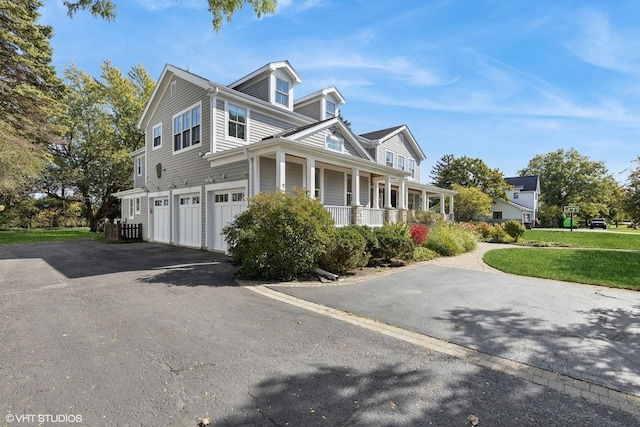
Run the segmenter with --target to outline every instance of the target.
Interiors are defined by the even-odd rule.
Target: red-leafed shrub
[[[413,242],[416,246],[420,246],[424,243],[427,238],[428,234],[428,229],[424,225],[418,224],[413,224],[410,230],[411,238]]]

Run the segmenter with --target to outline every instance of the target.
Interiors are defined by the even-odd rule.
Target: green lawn
[[[101,233],[91,233],[88,228],[76,228],[72,229],[38,229],[22,230],[0,231],[0,244],[21,243],[58,240],[82,239],[89,238],[93,238],[104,235]]]
[[[521,240],[537,241],[544,242],[556,242],[586,248],[617,249],[640,250],[640,234],[634,233],[616,233],[609,231],[597,232],[575,231],[551,230],[539,230],[534,229],[526,231]]]
[[[638,269],[640,262],[640,252],[591,249],[526,248],[492,250],[486,253],[482,259],[489,265],[504,272],[519,275],[606,286],[636,290],[640,290],[640,276]]]

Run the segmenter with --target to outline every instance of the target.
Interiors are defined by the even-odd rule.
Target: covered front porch
[[[380,227],[386,223],[406,222],[410,210],[416,211],[432,209],[430,201],[435,198],[439,201],[439,212],[448,220],[453,220],[453,197],[455,192],[414,182],[409,173],[354,156],[347,156],[320,148],[299,144],[284,138],[257,143],[240,151],[228,152],[210,159],[212,168],[220,167],[231,162],[243,160],[248,162],[248,194],[251,198],[261,192],[288,191],[303,190],[312,198],[320,200],[339,227],[352,224]],[[445,200],[449,196],[449,213],[445,213]]]

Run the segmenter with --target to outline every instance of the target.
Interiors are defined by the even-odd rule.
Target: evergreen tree
[[[46,148],[45,143],[53,140],[61,134],[62,130],[58,119],[62,114],[62,107],[58,102],[64,94],[64,86],[58,77],[52,64],[52,50],[49,43],[52,35],[51,27],[35,24],[39,18],[38,8],[44,3],[37,0],[0,0],[0,196],[6,199],[16,195],[29,186],[42,169],[46,161]]]

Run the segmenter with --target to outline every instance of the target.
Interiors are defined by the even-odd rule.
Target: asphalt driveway
[[[72,419],[91,426],[195,426],[203,418],[210,418],[215,426],[458,425],[469,425],[468,417],[475,414],[483,425],[505,426],[572,425],[626,426],[638,424],[638,417],[606,405],[593,403],[509,375],[472,364],[259,295],[234,283],[234,270],[224,256],[196,250],[153,244],[109,245],[83,241],[0,246],[0,425],[64,425]],[[391,308],[394,294],[403,302],[409,291],[402,276],[382,289],[379,284],[300,290],[317,300],[328,298],[327,290],[375,304],[367,294],[381,291],[390,297],[377,302]],[[447,271],[432,271],[446,277]]]

